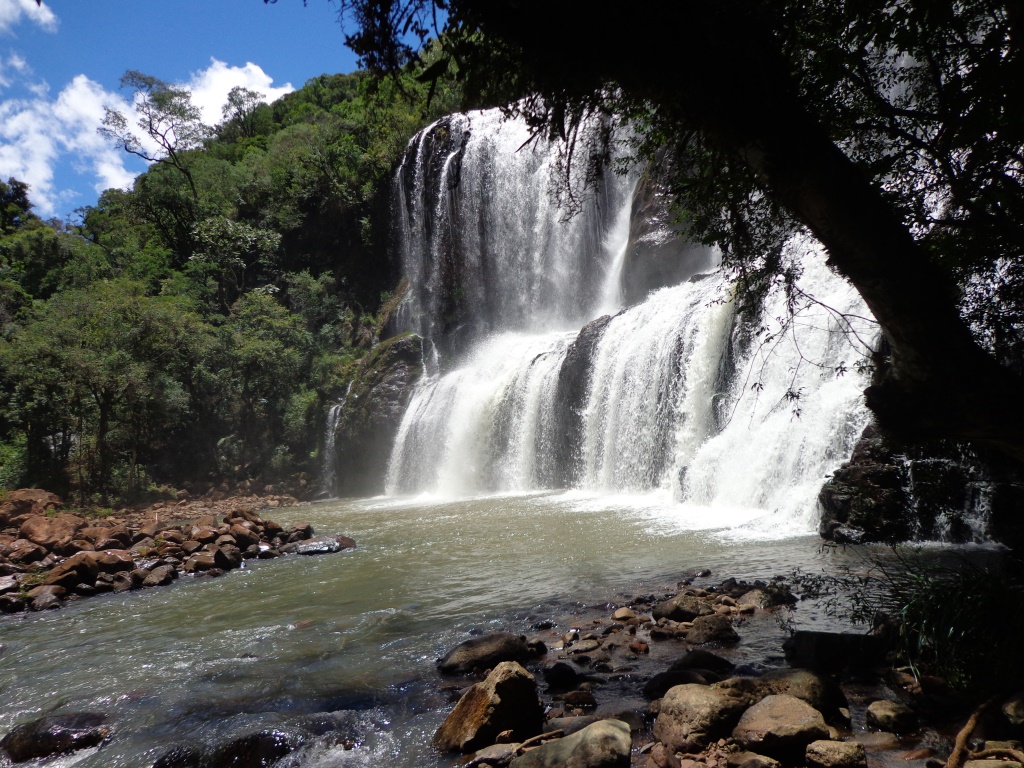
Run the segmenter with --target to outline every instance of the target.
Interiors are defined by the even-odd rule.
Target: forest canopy
[[[375,229],[373,211],[387,204],[391,171],[414,132],[452,105],[451,93],[437,93],[427,109],[426,86],[407,76],[377,87],[363,74],[321,76],[270,105],[257,93],[236,88],[229,96],[219,126],[203,125],[187,90],[132,70],[121,79],[145,117],[138,125],[109,110],[103,131],[115,144],[152,162],[130,190],[107,189],[96,205],[78,211],[74,222],[43,221],[33,212],[27,185],[15,178],[0,183],[0,380],[7,396],[0,405],[0,485],[7,488],[30,484],[74,496],[81,503],[138,499],[186,484],[301,482],[315,474],[317,445],[327,401],[336,394],[351,366],[375,342],[383,324],[382,300],[398,281],[386,256],[386,231]]]

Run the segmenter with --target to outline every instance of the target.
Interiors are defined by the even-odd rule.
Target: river
[[[439,692],[434,660],[474,631],[505,629],[527,632],[538,619],[563,615],[582,603],[604,603],[625,595],[669,589],[691,568],[710,568],[714,576],[769,577],[799,568],[810,571],[833,567],[844,553],[822,553],[820,540],[810,534],[773,538],[758,511],[714,510],[663,502],[656,497],[613,497],[566,493],[492,496],[453,501],[385,498],[328,502],[278,511],[271,516],[280,522],[309,521],[320,532],[344,533],[358,540],[358,549],[344,554],[247,562],[245,568],[216,579],[184,578],[171,587],[82,600],[59,611],[5,618],[0,623],[0,734],[18,723],[52,712],[96,711],[108,714],[114,730],[108,745],[45,763],[112,768],[148,766],[174,743],[211,744],[264,727],[279,727],[311,713],[338,711],[357,747],[313,748],[279,765],[325,766],[366,765],[420,766],[449,763],[435,755],[428,742],[451,704]],[[795,611],[796,622],[812,622],[810,612]]]

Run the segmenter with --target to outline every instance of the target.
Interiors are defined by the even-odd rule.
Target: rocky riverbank
[[[465,681],[455,705],[434,736],[434,746],[441,752],[466,754],[458,763],[468,767],[556,768],[775,768],[804,765],[814,768],[862,768],[866,766],[1005,768],[1024,764],[1019,739],[1024,738],[1024,693],[1005,697],[957,734],[970,709],[940,681],[895,669],[885,633],[861,634],[798,631],[755,663],[735,650],[744,634],[762,632],[794,599],[781,584],[743,584],[730,580],[706,590],[683,582],[675,595],[642,596],[608,608],[604,615],[582,614],[571,628],[541,623],[530,637],[499,633],[469,639],[438,662],[439,673]]]
[[[414,685],[425,698],[396,704],[436,712],[424,741],[433,740],[436,758],[427,765],[601,768],[776,768],[783,766],[936,768],[948,764],[960,768],[967,757],[988,756],[1001,762],[969,768],[1011,768],[1003,758],[1018,755],[1024,724],[1024,698],[1001,700],[970,729],[974,738],[956,736],[971,710],[939,681],[895,669],[884,634],[857,635],[813,632],[787,633],[784,622],[794,598],[782,583],[719,582],[704,573],[656,594],[618,596],[612,602],[589,606],[574,604],[508,617],[510,632],[472,634],[438,661],[436,670]],[[324,703],[293,712],[287,709],[250,731],[236,730],[222,740],[165,742],[147,756],[146,764],[158,768],[223,768],[244,765],[321,765],[325,754],[353,751],[344,764],[373,765],[382,756],[363,747],[367,727],[387,729],[387,718],[359,719],[355,711]],[[82,749],[99,749],[120,739],[117,712],[92,711],[50,715],[17,723],[0,742],[0,748],[14,761]]]
[[[141,509],[88,517],[63,510],[59,497],[35,488],[10,492],[0,505],[0,612],[7,614],[60,608],[66,602],[105,593],[166,586],[183,575],[214,578],[241,566],[247,559],[269,559],[290,554],[320,554],[337,552],[355,547],[353,539],[334,535],[314,538],[313,526],[299,522],[284,526],[260,516],[259,511],[298,504],[291,496],[249,496],[164,502]]]

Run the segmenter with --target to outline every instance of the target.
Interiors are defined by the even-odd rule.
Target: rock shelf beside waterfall
[[[92,519],[60,511],[58,497],[32,488],[14,492],[0,510],[5,527],[0,532],[0,611],[5,614],[61,608],[66,602],[100,594],[169,585],[181,576],[214,578],[242,566],[246,559],[270,559],[290,554],[309,555],[333,553],[356,547],[355,541],[345,536],[331,535],[315,537],[312,526],[299,522],[283,526],[252,511],[253,504],[220,502],[218,515],[206,514],[184,522],[174,522],[174,507],[169,507],[171,520],[160,522],[158,512],[149,522],[115,517]]]

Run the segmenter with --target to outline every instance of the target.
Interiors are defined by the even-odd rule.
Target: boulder
[[[620,720],[608,719],[596,722],[571,735],[549,742],[514,759],[511,764],[511,768],[629,768],[632,742],[630,727]]]
[[[280,548],[281,554],[290,554],[313,555],[334,553],[356,547],[356,542],[348,537],[337,535],[330,535],[313,538],[309,538],[285,545]]]
[[[525,664],[537,657],[536,651],[526,641],[525,637],[513,635],[509,633],[497,632],[470,639],[458,645],[437,662],[437,669],[444,674],[467,674],[477,670],[486,670],[503,661],[513,661]]]
[[[46,549],[43,547],[24,538],[19,538],[10,545],[7,557],[11,562],[24,565],[41,561],[46,555]]]
[[[107,549],[98,553],[96,562],[101,572],[111,574],[126,571],[132,571],[135,567],[135,561],[132,552],[126,549]]]
[[[841,742],[821,740],[810,743],[806,749],[805,757],[808,768],[867,768],[866,755],[863,745],[855,742]]]
[[[718,655],[703,649],[692,649],[670,666],[669,670],[692,669],[708,670],[721,675],[726,675],[734,669],[735,665],[730,661]]]
[[[205,768],[207,757],[203,750],[189,745],[178,745],[165,752],[153,763],[152,768]]]
[[[728,617],[717,615],[700,616],[693,620],[693,626],[686,637],[689,642],[695,644],[703,644],[713,642],[723,644],[733,644],[739,642],[740,638],[732,626],[732,622]]]
[[[102,554],[94,551],[84,551],[73,555],[52,569],[47,576],[45,582],[47,584],[58,584],[67,588],[71,589],[78,584],[86,582],[93,583],[101,571],[100,562]]]
[[[710,671],[704,670],[711,678],[706,677],[700,670],[690,669],[679,669],[659,673],[652,677],[645,685],[643,689],[644,697],[651,700],[662,698],[669,689],[678,685],[694,684],[707,685],[718,681],[719,677]]]
[[[176,578],[177,572],[173,566],[167,565],[161,565],[153,569],[144,579],[142,583],[143,588],[147,588],[166,585],[170,583]]]
[[[16,726],[0,741],[0,751],[5,752],[12,762],[18,763],[67,753],[101,744],[109,734],[106,716],[98,713],[71,713],[49,716]]]
[[[746,698],[734,696],[730,691],[695,684],[672,687],[661,700],[660,710],[654,726],[654,735],[673,752],[696,752],[707,746],[711,741],[727,735],[736,724],[747,705]]]
[[[77,532],[86,526],[86,519],[70,514],[61,514],[54,517],[43,515],[34,515],[29,517],[24,521],[19,529],[19,536],[49,550],[69,544],[76,536]]]
[[[683,592],[674,597],[657,604],[652,611],[652,615],[655,620],[666,619],[674,621],[694,621],[697,617],[710,615],[714,613],[712,604],[708,600]]]
[[[915,729],[917,725],[917,718],[913,710],[901,703],[887,700],[880,700],[871,703],[868,707],[866,713],[867,726],[876,728],[882,731],[899,734],[906,733]]]
[[[845,705],[845,699],[835,683],[809,670],[796,669],[790,670],[783,669],[770,672],[758,678],[731,678],[720,683],[716,687],[732,690],[736,696],[745,696],[751,705],[770,695],[788,695],[802,700],[812,707],[824,713]]]
[[[563,661],[557,661],[545,665],[543,672],[543,676],[550,688],[557,690],[567,690],[575,687],[580,682],[580,676],[577,670],[574,666]]]
[[[799,630],[783,643],[783,647],[787,662],[791,665],[832,673],[846,670],[861,670],[873,667],[883,663],[889,644],[882,636],[874,635]]]
[[[42,585],[29,590],[26,596],[30,602],[28,604],[29,608],[34,611],[39,611],[55,609],[60,607],[60,602],[67,592],[65,588],[58,585]]]
[[[499,734],[511,730],[511,741],[521,741],[540,733],[544,722],[543,708],[538,698],[535,677],[513,660],[498,664],[484,681],[469,688],[435,734],[433,741],[434,746],[441,751],[459,751],[468,753],[495,743]]]
[[[259,768],[273,765],[300,747],[305,742],[302,733],[273,729],[268,729],[237,738],[217,748],[208,762],[203,764],[206,768]]]
[[[829,738],[829,733],[821,713],[802,700],[788,695],[770,695],[745,711],[733,731],[733,738],[747,749],[779,759],[785,763],[804,757],[807,746],[812,742]]]
[[[0,527],[20,524],[22,518],[30,516],[42,516],[61,505],[61,499],[54,494],[40,489],[15,489],[7,492],[5,497],[0,503]]]

